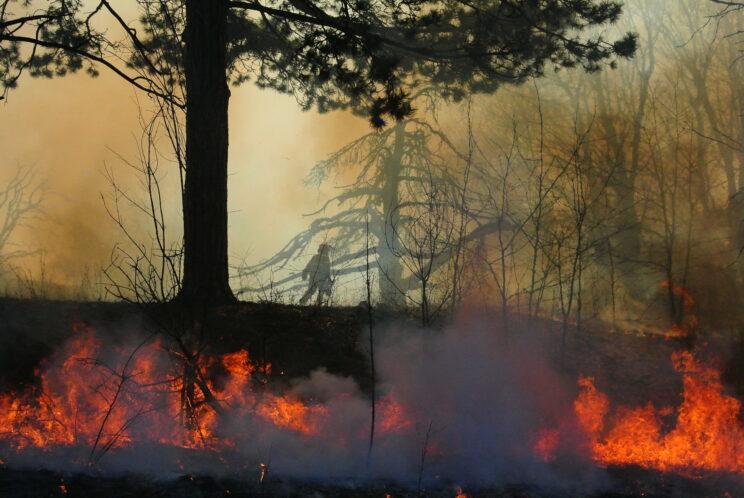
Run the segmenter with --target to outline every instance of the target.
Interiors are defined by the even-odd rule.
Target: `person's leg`
[[[300,304],[303,305],[310,299],[315,292],[317,285],[313,283],[309,285],[307,290],[303,295],[300,300]]]
[[[318,287],[318,306],[324,303],[328,305],[330,301],[331,289],[330,285],[323,284]]]

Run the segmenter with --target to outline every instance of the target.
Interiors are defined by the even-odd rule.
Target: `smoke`
[[[105,75],[94,81],[81,75],[52,81],[27,79],[17,91],[12,92],[2,110],[4,118],[0,124],[0,147],[3,151],[2,167],[11,172],[16,166],[33,168],[38,181],[43,183],[45,193],[40,214],[14,233],[12,243],[29,251],[45,251],[47,278],[60,283],[76,283],[82,269],[89,266],[100,267],[105,262],[116,234],[114,226],[104,222],[106,216],[100,201],[100,193],[106,186],[102,171],[104,162],[112,160],[113,155],[109,149],[118,150],[132,146],[132,135],[136,122],[136,110],[130,90],[114,79]],[[36,274],[38,270],[38,258],[18,262]]]
[[[549,352],[538,344],[538,333],[516,327],[507,334],[493,326],[493,319],[466,312],[442,331],[415,329],[394,322],[379,330],[377,423],[374,444],[368,466],[370,399],[352,379],[317,370],[306,378],[296,379],[280,393],[257,393],[250,407],[239,404],[234,397],[223,400],[228,412],[220,417],[215,435],[225,442],[218,450],[184,449],[159,444],[151,429],[159,424],[144,419],[131,425],[133,444],[109,450],[96,465],[104,473],[140,472],[159,477],[170,477],[189,472],[257,478],[260,464],[266,465],[271,476],[315,481],[354,482],[373,480],[392,481],[413,487],[457,484],[469,486],[502,486],[512,484],[548,490],[583,493],[595,489],[604,483],[604,473],[591,465],[575,442],[569,460],[558,465],[542,460],[533,448],[541,428],[557,426],[569,411],[576,390],[550,366]],[[48,448],[39,453],[29,448],[3,457],[9,465],[79,470],[91,451],[89,446],[64,446],[62,450]],[[281,416],[269,417],[280,399],[303,400],[302,431],[283,411]],[[124,348],[108,340],[97,354],[104,364],[116,365],[115,351],[132,351],[131,344]],[[49,365],[70,362],[70,346],[65,346],[51,359]],[[165,368],[168,360],[143,349],[141,354],[153,356],[151,362]],[[172,420],[163,426],[173,428],[179,422]],[[119,331],[105,336],[122,337]],[[97,384],[92,375],[87,385]]]
[[[137,163],[140,109],[147,114],[148,100],[126,84],[105,71],[96,79],[79,73],[54,80],[26,78],[2,106],[3,119],[0,123],[0,148],[3,158],[1,166],[7,171],[18,165],[35,169],[39,180],[45,184],[43,216],[16,231],[12,242],[16,246],[45,252],[47,278],[59,285],[76,286],[83,271],[90,268],[96,271],[108,263],[112,248],[124,238],[106,213],[101,196],[111,191],[104,170],[111,170],[122,187],[137,198],[143,195],[140,180],[120,158]],[[323,115],[301,112],[293,98],[247,85],[233,91],[230,113],[230,255],[236,262],[250,253],[252,258],[264,258],[279,247],[306,222],[301,214],[315,210],[320,195],[317,190],[304,188],[303,179],[315,162],[368,129],[366,121],[341,112]],[[168,222],[174,231],[180,230],[180,204],[176,190],[169,188],[167,200]],[[34,274],[39,274],[38,257],[15,262]],[[169,185],[177,180],[176,166],[163,164],[162,169]],[[136,211],[126,220],[134,227],[148,228],[149,220],[136,216]],[[171,151],[162,143],[163,155]],[[273,216],[257,215],[267,212],[267,205]]]

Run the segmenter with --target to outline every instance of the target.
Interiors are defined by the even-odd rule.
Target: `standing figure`
[[[324,297],[330,297],[332,288],[331,269],[331,263],[329,255],[330,245],[323,243],[319,245],[317,254],[313,256],[306,266],[302,273],[302,277],[303,281],[309,279],[308,288],[300,300],[300,304],[303,305],[311,298],[316,291],[318,292],[317,305],[321,304]]]

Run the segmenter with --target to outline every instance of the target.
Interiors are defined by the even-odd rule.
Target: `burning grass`
[[[222,372],[217,381],[207,381],[207,389],[218,398],[210,404],[205,389],[201,389],[198,383],[190,387],[194,391],[188,398],[193,416],[191,421],[184,421],[185,386],[184,377],[158,340],[146,341],[132,348],[106,348],[91,327],[73,327],[73,336],[57,354],[40,366],[37,372],[39,379],[38,385],[0,395],[0,439],[18,451],[29,447],[48,448],[63,446],[85,446],[91,448],[90,461],[95,462],[111,449],[130,446],[138,442],[156,443],[184,448],[217,448],[233,444],[231,439],[219,437],[219,420],[213,404],[218,403],[235,414],[250,412],[279,427],[309,435],[314,433],[326,410],[320,406],[311,406],[290,395],[278,395],[254,388],[252,380],[254,372],[270,373],[270,365],[258,365],[252,362],[247,351],[242,350],[217,357],[204,357],[199,367],[205,370],[218,368]]]
[[[430,355],[416,356],[420,342],[396,342],[396,354],[385,348],[380,360],[388,382],[378,398],[375,457],[382,476],[424,476],[424,483],[482,483],[494,475],[514,480],[530,473],[543,475],[541,482],[556,481],[568,459],[574,476],[603,469],[642,469],[702,482],[712,474],[744,475],[744,426],[741,421],[741,402],[725,392],[718,371],[685,352],[673,355],[674,368],[682,378],[681,404],[675,409],[648,404],[633,408],[619,406],[588,377],[579,377],[577,398],[567,392],[564,404],[547,399],[562,387],[549,368],[536,361],[534,348],[507,350],[494,356],[503,346],[485,331],[467,332],[448,332],[427,346]],[[70,458],[67,468],[94,472],[102,469],[101,462],[112,458],[140,459],[149,447],[170,448],[157,457],[171,460],[180,473],[194,472],[193,462],[209,460],[253,482],[268,482],[294,458],[295,478],[313,480],[315,472],[329,472],[328,465],[340,465],[339,475],[363,476],[369,425],[369,403],[351,380],[323,373],[315,380],[325,388],[311,392],[283,382],[284,390],[273,389],[271,364],[254,360],[245,348],[224,354],[200,354],[197,364],[199,376],[184,370],[182,362],[157,337],[129,345],[102,339],[91,326],[74,326],[71,337],[37,368],[37,383],[0,394],[0,457],[11,462],[24,455]],[[275,445],[283,445],[284,454],[271,453]],[[455,369],[442,372],[442,365],[460,365]]]
[[[724,393],[718,370],[701,364],[687,351],[672,356],[675,368],[683,377],[682,403],[678,408],[664,407],[658,408],[649,403],[644,406],[632,408],[622,407],[617,409],[614,417],[609,417],[610,403],[606,396],[595,388],[590,378],[581,378],[581,392],[574,406],[580,423],[589,437],[593,458],[603,465],[634,465],[664,471],[674,471],[694,476],[706,471],[744,474],[744,426],[741,421],[741,401]],[[671,420],[672,428],[666,431],[664,420]]]
[[[609,397],[598,389],[592,377],[579,377],[579,393],[573,405],[574,418],[583,439],[583,445],[597,464],[604,466],[633,466],[665,472],[673,472],[695,478],[711,473],[730,473],[744,475],[744,426],[741,419],[741,402],[733,396],[725,394],[718,370],[700,363],[690,352],[674,353],[672,359],[675,369],[683,377],[683,390],[681,394],[681,404],[677,407],[656,407],[650,402],[642,406],[632,407],[624,406],[614,407]],[[535,451],[547,461],[555,458],[561,439],[571,433],[565,426],[572,426],[571,422],[564,424],[564,429],[543,429],[533,445]]]

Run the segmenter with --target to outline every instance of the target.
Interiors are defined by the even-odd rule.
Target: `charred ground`
[[[138,497],[185,498],[214,498],[228,496],[242,498],[299,498],[311,496],[317,498],[419,498],[424,496],[431,498],[451,498],[459,492],[455,484],[443,484],[440,489],[420,492],[384,483],[359,485],[348,483],[334,485],[274,480],[261,484],[249,481],[243,476],[230,479],[216,479],[212,477],[186,475],[176,479],[161,481],[143,479],[139,476],[123,476],[112,478],[104,478],[84,474],[64,475],[48,471],[17,471],[0,469],[0,491],[6,496],[17,498],[60,497],[133,498]],[[635,468],[609,469],[615,485],[615,491],[594,494],[591,498],[625,498],[635,496],[644,496],[650,498],[696,496],[736,496],[735,492],[741,484],[729,476],[709,476],[704,479],[692,479],[676,476],[667,476]],[[473,498],[547,498],[553,495],[519,487],[508,487],[500,489],[469,489],[466,496]]]
[[[302,377],[319,368],[324,368],[330,373],[351,377],[366,391],[370,385],[368,359],[363,334],[367,312],[360,307],[308,307],[271,303],[243,302],[218,308],[205,315],[203,325],[213,337],[209,344],[215,355],[246,348],[257,361],[271,363],[276,381]],[[657,334],[607,332],[606,328],[585,326],[581,330],[571,329],[566,337],[565,356],[561,359],[561,327],[559,323],[541,319],[512,316],[510,335],[535,335],[548,351],[551,362],[571,380],[579,374],[594,377],[600,387],[624,404],[638,404],[652,398],[672,405],[682,386],[669,361],[671,352],[690,346],[687,342]],[[41,362],[81,327],[92,327],[107,338],[125,340],[136,334],[155,332],[166,322],[182,312],[167,305],[145,307],[122,303],[57,301],[39,301],[0,298],[0,387],[11,390],[36,380],[34,372]],[[698,348],[727,368],[729,385],[740,390],[737,349],[720,337],[698,341]],[[391,323],[416,328],[416,320],[405,313],[375,313],[378,331],[383,335]],[[497,311],[482,311],[486,320],[499,324]],[[499,327],[495,324],[493,333],[499,333]]]

